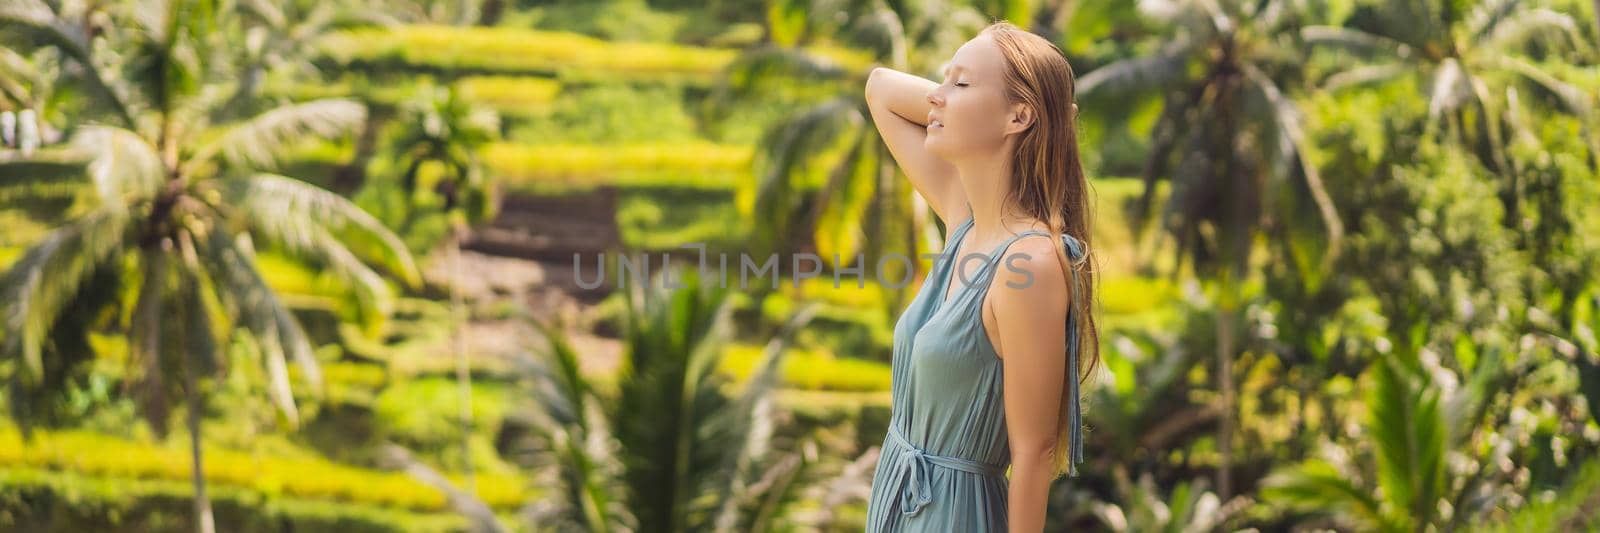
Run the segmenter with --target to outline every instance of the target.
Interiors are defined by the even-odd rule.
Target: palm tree
[[[1135,209],[1136,227],[1148,218],[1159,180],[1171,181],[1171,191],[1159,220],[1176,242],[1177,265],[1187,256],[1197,274],[1216,283],[1218,299],[1217,371],[1223,414],[1218,435],[1219,464],[1217,490],[1224,499],[1231,495],[1231,444],[1235,414],[1232,359],[1236,346],[1241,290],[1255,238],[1269,224],[1320,226],[1326,235],[1326,250],[1316,270],[1327,271],[1337,255],[1344,230],[1316,168],[1308,159],[1307,142],[1298,113],[1283,86],[1298,74],[1298,58],[1285,50],[1296,50],[1298,17],[1289,2],[1265,2],[1179,0],[1141,2],[1140,9],[1152,20],[1168,28],[1165,45],[1152,55],[1107,64],[1080,78],[1077,90],[1090,105],[1157,98],[1162,109],[1153,130],[1150,151],[1144,172],[1145,190]]]
[[[533,508],[532,521],[562,531],[768,531],[777,527],[813,468],[800,451],[784,451],[773,446],[779,369],[790,339],[814,314],[816,305],[801,309],[766,347],[760,368],[740,390],[717,370],[727,344],[731,305],[728,290],[704,283],[690,269],[679,288],[666,288],[663,276],[650,281],[647,289],[634,283],[626,299],[623,366],[615,383],[599,382],[580,371],[580,356],[558,324],[536,324],[544,346],[521,364],[532,407],[518,410],[507,422],[509,458],[535,471],[542,486],[555,489]],[[481,505],[458,505],[465,513]]]
[[[773,451],[769,442],[774,433],[775,391],[788,338],[810,320],[814,306],[794,316],[783,333],[769,342],[759,371],[737,395],[726,392],[727,378],[716,372],[728,341],[731,307],[728,290],[701,283],[698,276],[686,275],[682,288],[666,291],[663,278],[645,289],[635,283],[629,295],[624,332],[625,354],[615,397],[605,410],[606,428],[619,444],[615,458],[621,470],[615,480],[640,531],[765,530],[790,497],[785,497],[803,464],[797,453]],[[774,479],[763,488],[756,485],[764,478]]]
[[[366,115],[361,105],[342,99],[282,105],[255,116],[230,121],[220,105],[229,91],[240,20],[210,2],[172,0],[151,11],[64,14],[39,2],[12,2],[0,11],[0,29],[33,37],[71,60],[75,79],[92,87],[115,124],[76,127],[69,146],[51,147],[32,157],[10,156],[0,160],[0,183],[62,183],[86,177],[91,185],[83,212],[30,248],[0,280],[4,306],[4,356],[19,359],[12,386],[14,397],[43,385],[52,332],[84,327],[61,313],[86,302],[132,308],[127,325],[133,376],[130,380],[142,413],[157,434],[165,434],[169,396],[179,392],[187,405],[197,531],[214,530],[204,482],[201,433],[206,381],[223,371],[218,343],[238,333],[254,341],[269,379],[268,394],[290,426],[299,423],[287,363],[292,358],[312,390],[321,390],[319,367],[299,323],[266,283],[256,262],[256,243],[322,266],[350,283],[365,316],[387,315],[392,290],[369,262],[413,285],[419,278],[410,255],[393,234],[348,200],[300,181],[260,170],[274,166],[279,155],[300,138],[336,135],[356,127]],[[85,283],[106,274],[138,284],[126,303],[120,291],[84,292]],[[83,22],[102,15],[119,22],[93,38]],[[70,167],[72,171],[38,173],[39,160]],[[100,50],[137,51],[118,58],[94,54]],[[97,39],[107,40],[104,47],[90,46]]]
[[[472,425],[470,359],[466,350],[464,328],[470,317],[463,304],[459,288],[461,279],[460,256],[461,243],[467,238],[471,226],[492,219],[497,207],[495,184],[485,175],[478,154],[498,134],[498,120],[491,111],[475,108],[451,85],[443,89],[425,85],[414,100],[406,105],[398,124],[402,126],[400,133],[390,143],[389,151],[407,164],[401,179],[401,189],[406,195],[408,205],[418,203],[418,190],[424,169],[436,169],[433,189],[442,203],[439,209],[450,219],[451,232],[447,239],[451,274],[450,292],[454,319],[452,349],[455,353],[460,402],[460,415],[463,432],[463,464],[469,492],[474,488],[470,447],[465,439],[470,439]],[[406,219],[407,227],[417,218],[414,209]]]
[[[757,173],[752,234],[757,255],[788,250],[794,242],[812,242],[819,257],[837,267],[847,266],[859,252],[869,268],[891,253],[913,258],[918,249],[940,249],[941,234],[930,221],[925,203],[898,174],[891,155],[871,124],[862,86],[867,72],[846,72],[834,63],[789,46],[799,41],[797,36],[774,38],[779,43],[752,49],[732,62],[713,102],[725,103],[765,93],[776,84],[823,84],[831,94],[796,111],[769,127],[758,144]],[[923,57],[917,50],[952,50],[986,23],[982,15],[969,7],[930,2],[865,3],[844,36],[847,40],[873,48],[880,62],[897,69],[934,73],[941,58]],[[769,28],[786,35],[803,33],[804,19],[783,18],[788,11],[776,6],[769,10]],[[887,303],[886,312],[896,312],[910,292],[908,282]],[[824,183],[812,193],[808,184]],[[906,274],[914,279],[916,268]]]

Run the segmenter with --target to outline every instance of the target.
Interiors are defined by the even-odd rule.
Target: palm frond
[[[1554,95],[1567,112],[1580,119],[1593,116],[1594,108],[1594,95],[1564,81],[1523,59],[1509,56],[1495,56],[1479,59],[1490,65],[1516,73],[1528,81]]]
[[[238,324],[252,334],[269,377],[269,393],[280,411],[291,424],[297,424],[298,418],[290,390],[286,360],[291,357],[300,368],[309,386],[320,393],[322,386],[322,376],[308,339],[288,308],[279,300],[256,267],[254,252],[249,246],[247,236],[241,235],[236,238],[219,229],[205,236],[198,248],[207,272],[219,288],[218,296],[229,315],[237,317]]]
[[[1465,74],[1460,63],[1454,58],[1448,58],[1439,64],[1434,75],[1430,92],[1429,115],[1430,122],[1437,120],[1442,113],[1453,110],[1460,105],[1462,100],[1469,92],[1466,87]]]
[[[716,108],[724,108],[730,103],[761,96],[767,88],[779,83],[788,83],[800,80],[810,83],[823,80],[839,80],[851,75],[840,64],[825,57],[796,48],[768,45],[743,53],[727,65],[711,100]]]
[[[1344,515],[1363,527],[1373,530],[1391,530],[1390,523],[1385,517],[1379,502],[1373,497],[1371,491],[1353,484],[1349,477],[1340,472],[1332,465],[1323,461],[1315,460],[1273,473],[1263,480],[1263,495],[1266,499],[1294,506],[1320,510],[1328,510]]]
[[[1466,28],[1472,35],[1474,41],[1481,40],[1486,36],[1496,31],[1503,22],[1511,18],[1521,4],[1521,0],[1488,0],[1477,4],[1467,18],[1466,23]]]
[[[1567,44],[1580,51],[1589,52],[1591,49],[1578,24],[1572,16],[1546,8],[1537,8],[1518,12],[1492,28],[1491,33],[1484,37],[1483,46],[1505,50],[1524,45],[1532,38],[1548,38],[1553,32],[1567,38]]]
[[[721,378],[713,373],[727,341],[730,308],[727,289],[702,284],[692,270],[685,270],[682,287],[666,288],[662,277],[650,281],[647,289],[640,283],[630,283],[624,339],[624,363],[619,375],[616,407],[611,414],[615,435],[622,444],[620,455],[628,504],[640,523],[676,529],[696,530],[695,524],[708,524],[713,517],[699,506],[701,481],[723,464],[722,441],[709,425],[715,416],[732,403],[720,390]]]
[[[1192,42],[1186,38],[1180,37],[1162,48],[1159,52],[1146,56],[1124,60],[1106,65],[1089,72],[1077,80],[1075,91],[1080,98],[1099,98],[1114,99],[1143,94],[1169,87],[1183,80],[1187,74],[1186,67],[1192,48]]]
[[[800,204],[799,193],[808,174],[816,171],[814,163],[847,137],[842,134],[847,128],[860,127],[864,122],[857,98],[839,97],[804,110],[770,127],[759,144],[763,147],[757,162],[759,175],[754,194],[754,212],[760,214],[752,233],[767,246],[782,247],[790,236],[791,217]]]
[[[593,393],[589,384],[581,373],[578,354],[557,326],[539,323],[536,327],[545,343],[545,349],[537,351],[544,356],[528,368],[529,374],[536,378],[537,386],[536,396],[543,412],[555,423],[565,425],[575,425],[580,430],[587,430],[584,413]]]
[[[357,257],[326,229],[312,220],[289,216],[276,216],[267,221],[258,221],[251,226],[267,243],[291,256],[324,268],[352,290],[354,302],[360,312],[362,321],[368,324],[378,324],[394,310],[394,293],[380,275]]]
[[[1322,89],[1331,92],[1360,87],[1371,84],[1380,83],[1394,79],[1412,71],[1412,67],[1403,63],[1396,62],[1372,65],[1363,65],[1336,73],[1325,79],[1322,85]]]
[[[110,85],[92,56],[92,47],[89,36],[83,32],[88,25],[74,24],[58,17],[49,6],[37,0],[12,0],[0,6],[0,28],[9,27],[22,28],[54,46],[75,60],[80,66],[92,89],[105,99],[125,127],[133,127],[136,122],[126,102],[126,98]]]
[[[14,198],[20,195],[58,196],[64,193],[69,195],[83,184],[89,159],[83,154],[68,150],[48,149],[24,156],[18,151],[0,151],[0,197]]]
[[[812,302],[793,315],[779,332],[765,345],[761,362],[735,403],[721,413],[714,422],[724,441],[733,444],[724,451],[725,465],[702,481],[705,490],[722,497],[717,520],[720,530],[766,530],[750,524],[764,521],[760,516],[773,514],[781,492],[789,488],[791,483],[779,483],[782,479],[792,482],[801,465],[800,457],[785,454],[772,461],[769,447],[774,434],[776,402],[772,395],[780,383],[782,364],[795,334],[809,324],[820,308],[818,303]],[[756,516],[740,521],[740,508],[757,508]]]
[[[1328,240],[1318,271],[1324,273],[1330,272],[1342,245],[1344,233],[1344,227],[1315,163],[1310,158],[1308,151],[1310,144],[1300,123],[1299,112],[1294,102],[1283,94],[1272,80],[1253,65],[1245,64],[1244,69],[1247,77],[1253,82],[1272,109],[1270,116],[1280,134],[1278,159],[1285,161],[1297,161],[1306,184],[1323,224]]]
[[[1211,21],[1213,16],[1221,14],[1216,4],[1208,0],[1138,0],[1138,9],[1139,13],[1149,19],[1166,25],[1192,28],[1199,27],[1216,27]]]
[[[0,304],[5,312],[0,317],[6,332],[6,355],[20,352],[25,377],[31,383],[42,375],[41,346],[48,329],[64,305],[75,296],[80,285],[90,274],[113,263],[123,248],[130,221],[129,213],[116,206],[98,209],[81,219],[55,230],[25,253],[0,280]]]
[[[1438,508],[1437,504],[1445,489],[1445,471],[1446,430],[1437,391],[1417,376],[1420,371],[1412,367],[1416,362],[1395,361],[1396,357],[1416,357],[1401,353],[1374,364],[1372,371],[1375,384],[1371,391],[1368,406],[1369,424],[1377,452],[1378,480],[1384,498],[1396,512],[1409,513],[1417,523],[1430,523]]]
[[[618,520],[613,499],[616,461],[611,452],[610,435],[591,385],[581,373],[577,353],[558,325],[540,323],[536,325],[545,343],[545,348],[537,351],[543,356],[526,365],[526,373],[532,378],[537,412],[543,417],[535,423],[542,433],[555,468],[556,482],[565,498],[547,500],[550,516],[542,517],[541,524],[563,519],[584,530],[601,532],[610,531]]]
[[[41,102],[51,80],[44,75],[24,57],[16,51],[8,47],[0,49],[0,96],[11,100],[15,107],[27,108],[36,107]]]
[[[909,61],[906,29],[900,17],[893,9],[884,6],[876,9],[869,15],[859,18],[853,25],[855,36],[857,40],[874,44],[879,51],[878,55],[887,59],[892,68],[905,69]]]
[[[1410,47],[1402,42],[1386,37],[1350,28],[1335,26],[1309,25],[1300,29],[1300,36],[1309,46],[1338,48],[1368,55],[1383,55],[1403,59],[1410,57]]]
[[[861,134],[839,164],[833,169],[828,183],[820,192],[815,206],[817,226],[814,238],[818,255],[825,261],[834,262],[833,257],[838,256],[836,267],[847,266],[866,240],[861,223],[865,219],[878,184],[878,164],[872,153],[880,141],[874,130],[862,129]],[[873,263],[870,258],[862,264]]]
[[[1420,51],[1449,38],[1450,26],[1460,21],[1447,19],[1446,15],[1438,10],[1438,2],[1382,2],[1374,7],[1378,14],[1379,22],[1379,33],[1390,39],[1407,44],[1413,50]]]
[[[200,146],[189,164],[204,164],[219,154],[231,165],[241,168],[273,168],[278,164],[278,160],[294,143],[310,138],[330,138],[356,131],[366,118],[366,108],[358,101],[347,99],[324,99],[276,108],[232,126],[216,140]]]
[[[471,493],[458,487],[446,477],[424,463],[415,459],[405,448],[391,443],[383,445],[384,460],[393,466],[404,471],[413,478],[443,493],[452,509],[470,520],[471,531],[478,533],[502,533],[510,531],[499,519],[485,502]]]
[[[101,201],[110,204],[123,204],[134,198],[153,198],[167,179],[163,164],[155,148],[141,136],[130,130],[115,127],[88,125],[80,128],[73,136],[72,145],[96,156],[87,169],[94,182]]]
[[[372,263],[397,276],[410,287],[420,284],[420,277],[411,254],[399,238],[376,219],[345,198],[301,181],[270,174],[258,174],[247,178],[224,180],[222,187],[224,201],[244,217],[240,221],[248,228],[278,242],[293,243],[311,242],[313,238],[305,236],[308,221],[323,228],[359,258]]]

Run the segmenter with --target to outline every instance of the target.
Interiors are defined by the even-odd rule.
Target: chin
[[[943,158],[945,157],[943,147],[943,143],[931,137],[927,137],[924,142],[924,148],[929,154]]]

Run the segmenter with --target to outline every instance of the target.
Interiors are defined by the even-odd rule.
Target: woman
[[[867,526],[868,532],[1043,530],[1050,482],[1082,461],[1079,388],[1098,360],[1097,334],[1090,308],[1093,271],[1086,261],[1090,227],[1087,191],[1076,142],[1073,72],[1059,49],[1042,38],[1000,21],[960,47],[943,71],[943,84],[885,68],[873,69],[866,88],[871,115],[896,161],[948,228],[945,249],[910,306],[897,321],[894,333],[893,412],[874,479]]]

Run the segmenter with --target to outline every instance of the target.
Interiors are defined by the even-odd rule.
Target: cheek
[[[969,143],[981,143],[997,139],[1002,136],[1004,130],[1001,118],[1004,113],[1004,106],[995,104],[973,94],[974,98],[969,98],[957,105],[952,104],[948,112],[953,118],[952,123],[959,124],[955,129],[960,137]]]

